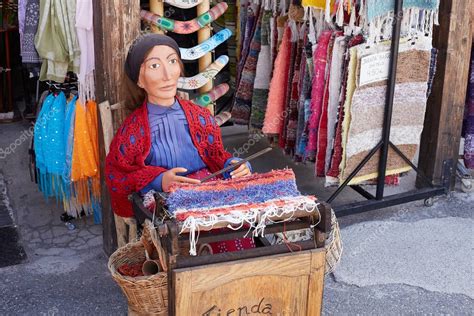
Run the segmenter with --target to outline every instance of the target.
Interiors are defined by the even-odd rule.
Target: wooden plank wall
[[[97,104],[106,100],[113,104],[123,100],[123,90],[121,86],[124,62],[131,42],[139,35],[140,29],[140,2],[136,0],[110,0],[106,1],[94,1],[94,31],[96,75],[96,92]],[[105,253],[109,255],[116,249],[116,237],[114,219],[110,204],[110,200],[104,178],[105,156],[104,139],[103,141],[102,129],[99,128],[100,164],[102,191],[103,237],[103,245]],[[126,114],[124,110],[116,110],[117,114],[114,118],[114,123],[118,123],[122,122]]]
[[[443,184],[443,163],[450,160],[454,164],[451,178],[445,180],[449,183],[450,189],[454,189],[455,177],[455,169],[458,155],[467,85],[472,39],[472,29],[471,12],[466,8],[473,8],[474,0],[453,0],[451,1],[440,1],[439,16],[439,27],[435,27],[433,39],[433,44],[438,50],[437,70],[433,85],[432,92],[428,100],[425,124],[421,139],[419,167],[435,185]],[[416,184],[422,186],[422,180]]]

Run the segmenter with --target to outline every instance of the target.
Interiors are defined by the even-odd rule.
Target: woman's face
[[[158,45],[153,48],[145,59],[141,66],[138,83],[139,86],[145,90],[148,96],[148,101],[152,103],[163,105],[173,105],[177,87],[177,82],[181,72],[179,57],[175,50],[168,46],[164,45]]]

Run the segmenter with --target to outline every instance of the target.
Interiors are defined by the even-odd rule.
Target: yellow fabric
[[[100,197],[100,183],[98,163],[98,154],[97,107],[96,103],[89,100],[85,106],[78,100],[76,104],[74,140],[74,144],[72,164],[72,173],[71,177],[73,182],[77,200],[77,203],[90,205],[91,192],[94,197]],[[91,188],[89,185],[89,177],[91,184]]]
[[[302,0],[302,6],[308,6],[324,9],[326,8],[326,0]],[[334,12],[334,6],[335,0],[331,0],[331,12]]]

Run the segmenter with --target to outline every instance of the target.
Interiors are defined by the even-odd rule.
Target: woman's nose
[[[163,68],[163,80],[169,80],[171,79],[170,74],[170,72],[169,65],[165,65]]]

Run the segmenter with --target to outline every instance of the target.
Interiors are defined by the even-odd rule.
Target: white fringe
[[[249,229],[245,237],[251,232],[254,237],[263,236],[267,224],[276,222],[270,219],[273,217],[284,218],[278,222],[283,222],[291,220],[296,211],[305,211],[310,213],[318,209],[318,204],[313,198],[304,196],[270,200],[268,202],[285,200],[286,204],[282,207],[279,207],[275,204],[267,206],[262,210],[257,208],[249,209],[247,204],[233,205],[230,207],[242,206],[242,210],[232,210],[229,214],[221,215],[211,214],[207,216],[197,218],[193,216],[189,216],[186,220],[182,222],[182,228],[180,234],[185,231],[189,232],[190,249],[189,253],[193,256],[197,256],[197,245],[199,237],[200,229],[211,230],[217,223],[222,222],[228,223],[228,228],[235,230],[241,229],[245,225],[249,225]],[[204,213],[213,209],[193,209],[192,211],[200,211]],[[186,210],[178,210],[174,213],[186,213]]]

